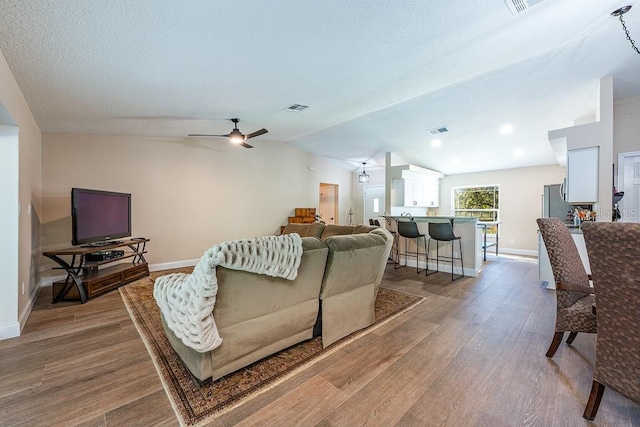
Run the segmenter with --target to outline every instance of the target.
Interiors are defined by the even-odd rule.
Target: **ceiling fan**
[[[188,136],[199,137],[228,137],[230,141],[235,144],[240,145],[246,148],[253,148],[253,146],[246,143],[245,141],[252,138],[262,135],[269,132],[264,128],[254,132],[245,135],[240,132],[238,128],[238,122],[241,121],[237,118],[233,118],[229,119],[234,123],[234,129],[228,134],[221,135],[201,134],[188,134]]]

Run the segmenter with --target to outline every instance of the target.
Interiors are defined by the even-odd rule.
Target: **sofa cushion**
[[[329,249],[328,257],[320,295],[321,299],[345,292],[365,284],[374,283],[378,275],[383,255],[386,250],[386,241],[382,236],[371,233],[343,235],[328,237],[325,242]]]
[[[368,326],[374,322],[375,318],[374,305],[377,287],[376,282],[381,266],[386,265],[387,242],[384,236],[373,232],[347,235],[337,235],[329,237],[325,240],[329,250],[320,296],[321,301],[321,327],[323,348],[355,331]]]
[[[313,237],[320,238],[325,228],[325,223],[314,222],[316,223],[305,224],[295,223],[288,224],[283,230],[282,234],[287,234],[296,233],[300,235],[300,237]]]
[[[375,226],[361,225],[354,226],[344,225],[327,225],[322,233],[320,238],[324,240],[332,236],[343,235],[359,234],[364,233],[368,233],[373,230],[380,227]]]

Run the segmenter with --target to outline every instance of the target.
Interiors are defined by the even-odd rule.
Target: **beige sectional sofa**
[[[374,303],[392,243],[391,233],[382,228],[363,226],[334,226],[315,223],[285,228],[284,233],[295,232],[302,236],[303,252],[297,277],[294,281],[219,267],[217,268],[218,292],[213,314],[223,341],[219,348],[206,352],[199,352],[183,344],[163,322],[165,332],[171,344],[193,375],[202,380],[212,377],[214,380],[285,348],[313,337],[320,334],[325,347],[349,334],[372,324],[374,320]]]

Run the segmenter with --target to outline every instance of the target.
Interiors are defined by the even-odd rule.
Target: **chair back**
[[[373,219],[369,219],[369,225],[373,226],[374,224],[375,226],[374,221]]]
[[[582,225],[593,278],[597,311],[597,340],[594,379],[640,404],[640,331],[640,281],[637,276],[640,271],[640,223],[621,223],[587,222]]]
[[[373,221],[373,224],[371,225],[380,226],[381,226],[380,222],[378,222],[380,221],[376,219],[371,221]]]
[[[451,241],[457,239],[453,231],[453,227],[450,221],[445,222],[430,222],[428,228],[430,237],[435,240],[442,241]]]
[[[589,286],[589,278],[586,272],[574,241],[566,225],[558,218],[553,217],[551,218],[538,218],[537,223],[542,237],[547,250],[555,281],[563,283]]]
[[[398,227],[398,234],[403,237],[408,238],[415,238],[423,236],[418,229],[417,223],[413,221],[398,221],[397,225]]]

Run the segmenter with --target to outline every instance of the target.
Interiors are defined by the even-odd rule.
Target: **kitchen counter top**
[[[442,216],[409,216],[387,215],[380,215],[386,219],[395,219],[393,220],[402,219],[412,219],[416,222],[442,222],[447,220],[449,221],[453,220],[455,224],[456,223],[469,222],[478,222],[478,219],[473,217],[464,217]]]
[[[398,222],[414,220],[419,230],[424,236],[429,236],[429,223],[440,223],[452,221],[455,235],[461,237],[462,253],[464,264],[464,275],[472,277],[476,277],[481,269],[483,262],[483,249],[482,230],[478,226],[478,219],[474,217],[432,216],[419,216],[379,215],[385,219],[385,225],[389,230],[393,232],[397,231]],[[427,250],[429,251],[429,266],[430,270],[435,270],[437,266],[435,260],[438,251],[437,244],[431,244]],[[398,244],[398,248],[405,248],[407,243],[410,247],[410,251],[416,251],[416,242],[412,239],[405,240],[401,237],[398,238],[403,239],[403,244]],[[449,253],[453,250],[451,242],[441,242],[439,249],[441,253]],[[451,264],[442,261],[439,265],[440,271],[447,272],[451,272]],[[401,249],[399,257],[404,258],[403,249]],[[404,265],[406,260],[403,258],[401,264]],[[423,268],[424,264],[419,267]],[[459,264],[457,268],[459,271]]]

